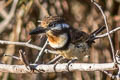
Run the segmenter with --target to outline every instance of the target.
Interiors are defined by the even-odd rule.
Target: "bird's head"
[[[69,25],[65,23],[64,19],[58,16],[48,16],[50,17],[45,17],[44,19],[40,21],[40,27],[38,27],[30,32],[30,35],[35,34],[45,33],[49,31],[55,32],[59,32],[59,34],[62,30],[62,32],[66,30],[67,29],[69,29]]]

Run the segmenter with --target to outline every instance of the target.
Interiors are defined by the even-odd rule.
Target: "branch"
[[[107,35],[110,43],[113,56],[113,60],[115,64],[116,62],[115,53],[113,45],[109,32],[109,28],[107,23],[107,19],[100,5],[98,4],[93,0],[90,1],[100,10],[100,11],[103,16],[106,28],[108,35]]]
[[[43,64],[39,65],[35,64],[31,64],[36,70],[33,72],[30,71],[32,70],[27,69],[25,65],[12,65],[4,64],[0,64],[0,71],[3,72],[18,73],[36,73],[45,72],[43,73],[51,72],[55,72],[56,69],[56,72],[67,72],[68,71],[67,68],[68,64],[66,63],[62,64],[57,64],[54,71],[54,64],[48,65]],[[94,71],[109,70],[114,70],[117,68],[114,67],[114,63],[110,63],[96,64],[81,63],[71,63],[69,66],[69,70],[72,71]]]
[[[34,63],[37,63],[39,59],[43,54],[48,43],[48,41],[47,39],[44,45],[38,55]]]
[[[43,48],[27,43],[29,42],[16,42],[8,41],[0,40],[0,44],[8,44],[15,45],[26,46],[34,49],[41,50]],[[52,50],[45,49],[46,54],[47,52],[55,54],[57,54],[56,51],[52,51]]]
[[[106,71],[101,71],[110,77],[112,79],[116,79],[117,77],[117,76],[110,73]]]
[[[63,56],[59,55],[57,56],[47,63],[48,64],[53,64],[60,60]]]
[[[34,49],[41,50],[42,48],[35,45],[31,44],[28,42],[16,42],[8,41],[0,40],[0,44],[9,44],[13,45],[26,46]],[[107,37],[108,35],[108,33],[103,33],[105,34],[97,35],[96,38],[98,38]],[[119,30],[120,30],[120,27],[118,27],[114,29],[110,31],[109,30],[109,34],[111,34]],[[46,54],[47,52],[55,54],[57,54],[56,51],[52,51],[52,50],[45,49]]]
[[[5,28],[6,30],[6,27],[9,23],[14,15],[15,10],[18,2],[18,0],[13,0],[13,3],[9,14],[5,20],[0,23],[0,34]]]
[[[101,71],[103,72],[107,75],[112,79],[120,80],[120,65],[118,65],[118,69],[119,69],[118,73],[115,75],[113,75],[112,73],[105,71]]]
[[[108,32],[110,33],[106,33],[99,35],[97,35],[96,38],[100,38],[108,36],[108,34],[111,34],[119,30],[120,30],[120,27],[118,27],[110,31]]]

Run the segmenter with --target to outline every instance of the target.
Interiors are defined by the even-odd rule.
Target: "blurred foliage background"
[[[41,46],[43,45],[43,41],[45,41],[45,37],[44,35],[38,36],[34,36],[30,37],[29,34],[30,31],[39,25],[38,20],[40,20],[46,16],[51,15],[56,15],[64,17],[67,23],[72,26],[80,30],[90,33],[99,27],[103,26],[104,22],[103,17],[97,7],[91,3],[90,0],[19,0],[16,3],[13,1],[17,1],[17,0],[0,0],[0,40],[16,41],[21,42],[26,42],[31,39],[32,39],[31,43],[36,45]],[[103,73],[99,71],[91,72],[82,72],[77,71],[73,72],[53,73],[49,73],[29,74],[18,74],[4,73],[0,72],[0,80],[111,80],[110,78]],[[85,61],[87,62],[92,63],[105,63],[112,62],[112,56],[109,42],[107,37],[96,40],[96,42],[92,47],[90,53],[90,59]],[[11,64],[22,64],[20,61],[13,59],[10,57],[5,57],[2,55],[7,54],[12,55],[19,56],[19,50],[22,49],[26,52],[27,58],[31,64],[32,63],[33,63],[36,57],[39,52],[38,50],[32,49],[25,47],[13,45],[4,45],[0,44],[0,60],[2,63]],[[107,17],[108,24],[110,30],[115,28],[120,25],[120,0],[96,0],[102,7]],[[119,50],[120,40],[120,31],[118,31],[110,36],[112,36],[112,38],[115,50]],[[54,55],[48,53],[43,56],[41,60],[40,59],[38,65],[42,62],[46,63],[55,57],[54,56]],[[109,71],[114,74],[117,72],[113,71]]]

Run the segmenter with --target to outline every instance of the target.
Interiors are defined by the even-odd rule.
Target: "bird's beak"
[[[36,34],[45,33],[47,29],[42,27],[37,27],[36,29],[32,30],[29,34],[31,35]]]

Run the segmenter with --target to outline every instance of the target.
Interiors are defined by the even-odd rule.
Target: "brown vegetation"
[[[20,0],[17,2],[14,2],[18,0],[0,0],[0,40],[14,41],[21,42],[27,42],[31,39],[30,43],[39,46],[43,46],[44,44],[43,42],[46,40],[44,35],[38,36],[29,36],[29,32],[40,24],[37,21],[49,15],[56,15],[64,17],[67,23],[74,27],[84,31],[90,33],[97,29],[97,28],[103,26],[104,24],[105,26],[103,17],[100,12],[98,8],[97,9],[95,5],[92,4],[90,0]],[[76,72],[50,73],[29,74],[16,74],[4,73],[0,72],[0,79],[3,80],[111,80],[110,77],[101,72],[97,71],[91,72],[84,72],[74,71]],[[1,63],[10,64],[24,64],[17,60],[16,60],[10,57],[8,57],[2,56],[5,54],[17,56],[19,56],[19,50],[21,49],[26,52],[27,60],[31,63],[35,62],[36,57],[39,52],[38,50],[29,48],[29,47],[24,46],[12,45],[8,45],[2,44],[4,45],[0,45],[0,59]],[[89,60],[85,60],[84,62],[95,63],[106,63],[113,62],[112,56],[112,52],[110,46],[109,41],[107,37],[103,38],[101,38],[96,40],[94,45],[92,47],[90,53],[90,58]],[[110,30],[116,28],[116,26],[120,26],[120,1],[118,0],[96,0],[102,7],[107,18],[108,25]],[[120,49],[119,47],[120,43],[120,37],[118,37],[120,33],[120,31],[118,31],[111,35],[115,51]],[[50,61],[50,60],[54,58],[54,56],[55,55],[47,53],[49,54],[42,55],[42,56],[38,63],[46,63]],[[116,74],[115,70],[113,73]]]

